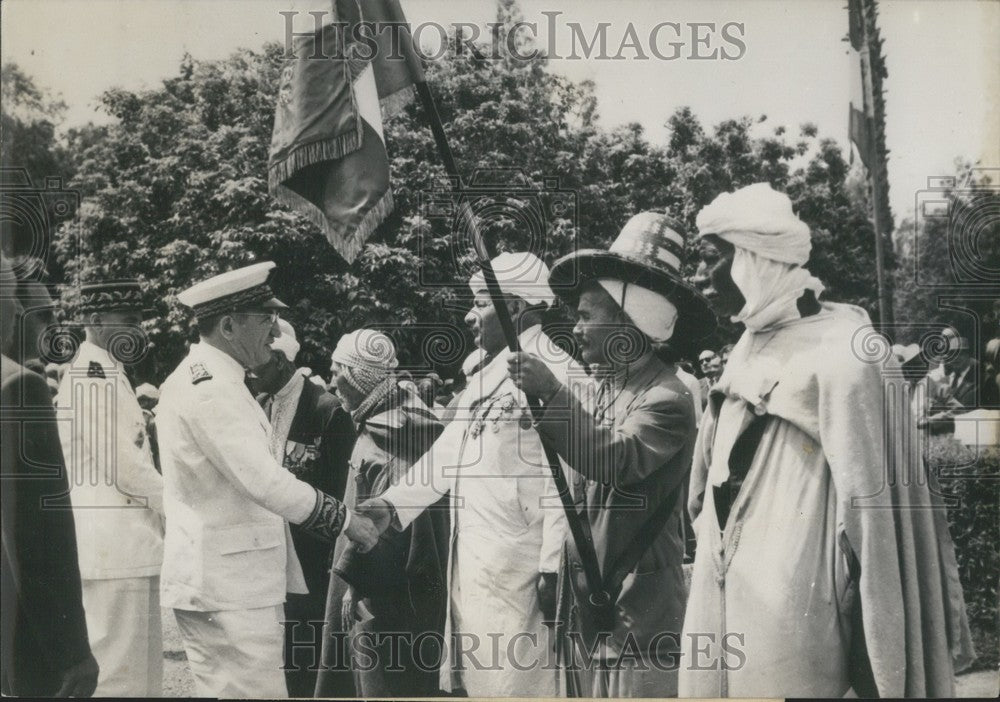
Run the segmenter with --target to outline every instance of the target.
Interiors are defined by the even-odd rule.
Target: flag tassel
[[[287,156],[271,165],[268,170],[268,183],[270,188],[274,189],[290,178],[301,169],[326,160],[335,160],[355,151],[360,148],[362,136],[361,128],[355,132],[296,146]]]

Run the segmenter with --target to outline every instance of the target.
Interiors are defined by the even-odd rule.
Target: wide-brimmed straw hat
[[[678,317],[672,338],[685,341],[703,338],[711,334],[716,328],[716,319],[706,298],[681,277],[680,269],[684,248],[684,236],[680,225],[665,214],[656,212],[642,212],[632,216],[608,250],[583,249],[559,258],[551,269],[549,283],[555,293],[565,300],[573,303],[578,298],[581,286],[587,281],[603,278],[611,278],[646,288],[664,296],[677,308]]]

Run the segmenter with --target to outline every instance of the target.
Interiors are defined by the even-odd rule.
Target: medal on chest
[[[518,408],[517,399],[510,393],[491,399],[473,421],[468,435],[472,438],[478,438],[488,425],[494,433],[500,433],[501,422],[513,420],[514,410]]]
[[[290,440],[285,443],[283,466],[295,475],[300,476],[310,472],[315,466],[319,456],[319,439],[318,437],[311,443],[302,443]]]

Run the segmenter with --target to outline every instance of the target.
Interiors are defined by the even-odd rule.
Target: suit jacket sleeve
[[[18,595],[24,627],[38,644],[38,649],[51,670],[61,671],[81,661],[90,654],[83,604],[73,517],[67,499],[53,500],[68,493],[66,471],[48,386],[39,375],[23,370],[3,384],[3,453],[4,471],[15,470],[19,477],[5,482],[4,489],[16,490],[16,510],[13,539]],[[31,418],[17,416],[20,407],[29,408]]]
[[[323,429],[320,448],[320,454],[322,462],[322,468],[328,477],[328,483],[330,487],[330,494],[337,499],[343,501],[349,470],[349,463],[356,437],[353,423],[350,414],[338,406],[332,412]]]
[[[598,422],[564,384],[549,402],[538,424],[538,429],[552,444],[573,470],[590,480],[621,486],[640,482],[665,465],[687,443],[693,412],[690,400],[665,388],[653,388],[619,425],[612,427]],[[670,477],[680,481],[681,475]]]

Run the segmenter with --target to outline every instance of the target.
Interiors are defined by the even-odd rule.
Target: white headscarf
[[[488,355],[486,351],[480,348],[477,348],[470,353],[462,363],[461,370],[464,376],[469,377],[479,368],[483,365]]]
[[[394,344],[388,335],[369,329],[359,329],[341,337],[331,357],[332,361],[342,366],[342,372],[348,382],[357,390],[366,395],[372,392],[376,386],[388,379],[393,371],[398,365]]]
[[[655,342],[664,342],[672,337],[678,314],[676,307],[665,296],[640,286],[612,278],[599,278],[597,282],[612,298],[641,332]]]
[[[757,332],[799,316],[796,303],[806,289],[813,290],[817,297],[824,289],[823,284],[802,267],[808,260],[811,249],[810,228],[794,214],[788,195],[773,190],[768,183],[756,183],[731,193],[722,193],[700,212],[696,219],[699,237],[713,233],[736,247],[730,275],[747,302],[741,311],[730,319],[744,324],[749,331]]]
[[[522,298],[531,305],[544,304],[550,307],[556,297],[548,285],[549,271],[548,267],[541,259],[529,252],[521,252],[513,253],[505,252],[492,259],[491,263],[502,292]],[[480,270],[470,277],[469,286],[474,294],[487,289],[484,276]]]
[[[730,319],[735,322],[741,322],[751,331],[755,332],[764,330],[774,325],[800,316],[796,302],[806,289],[812,289],[817,296],[824,290],[824,285],[805,268],[772,260],[747,249],[736,246],[731,273],[733,280],[744,296],[746,303],[739,313]]]

